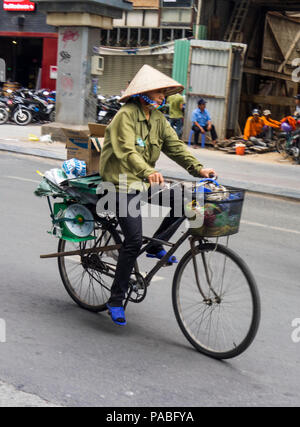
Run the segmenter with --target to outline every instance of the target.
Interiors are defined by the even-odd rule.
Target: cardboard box
[[[90,175],[97,173],[99,173],[99,163],[100,159],[101,151],[103,147],[104,137],[106,126],[100,124],[92,123],[88,123],[89,131],[80,131],[69,129],[62,129],[66,137],[67,159],[77,158],[79,160],[85,161],[87,168],[87,174]]]
[[[103,148],[104,139],[105,131],[107,126],[99,124],[93,123],[89,123],[89,133],[90,137],[89,138],[89,174],[99,173],[99,165],[101,152]]]

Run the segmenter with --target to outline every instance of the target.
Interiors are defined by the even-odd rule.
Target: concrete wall
[[[93,54],[95,46],[99,46],[99,30],[90,28],[80,27],[60,27],[59,32],[59,41],[58,50],[60,59],[59,63],[57,83],[57,100],[56,107],[57,121],[63,123],[78,125],[83,125],[90,121],[94,121],[96,114],[96,106],[97,100],[95,94],[93,93],[94,85],[98,86],[98,78],[91,75],[91,58]]]
[[[186,25],[191,25],[192,19],[192,9],[190,8],[163,8],[161,11],[161,21],[162,25],[167,24]]]
[[[36,6],[36,10],[32,12],[17,12],[7,11],[3,10],[3,6],[1,1],[0,10],[0,32],[18,32],[16,31],[25,32],[49,32],[53,33],[56,32],[56,28],[46,24],[46,15],[38,10],[38,6]],[[25,16],[24,26],[18,26],[18,16]]]
[[[137,9],[137,10],[127,12],[123,12],[123,16],[122,19],[117,19],[113,20],[114,27],[136,27],[134,28],[140,27],[157,28],[159,25],[159,14],[158,10],[141,10]]]

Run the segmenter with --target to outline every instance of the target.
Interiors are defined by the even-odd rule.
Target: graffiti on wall
[[[67,63],[69,63],[72,57],[70,53],[66,51],[62,50],[64,51],[60,51],[59,54],[60,58],[60,62]]]
[[[74,81],[72,76],[71,73],[65,73],[61,76],[60,80],[60,84],[62,89],[62,95],[65,96],[73,96]]]
[[[79,39],[80,35],[78,31],[70,29],[66,29],[63,33],[62,36],[62,40],[64,44],[64,48],[66,47],[69,41],[75,42],[76,41]]]

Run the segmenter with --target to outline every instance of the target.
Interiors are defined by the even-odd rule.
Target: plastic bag
[[[212,201],[221,201],[226,199],[230,196],[226,188],[218,183],[215,179],[206,178],[199,181],[199,184],[196,189],[196,192],[204,192],[205,194],[205,200]]]
[[[42,142],[49,143],[53,143],[52,139],[50,134],[46,134],[48,135],[44,135],[40,137],[40,141]]]
[[[65,197],[66,195],[63,190],[61,190],[57,187],[51,184],[51,181],[46,180],[48,179],[43,178],[43,179],[38,186],[34,192],[35,195],[39,197],[54,196]]]
[[[62,167],[67,176],[68,179],[74,179],[72,178],[82,177],[86,176],[86,163],[83,161],[73,158],[74,159],[67,160],[63,163]]]
[[[44,176],[50,181],[56,185],[58,186],[64,181],[68,178],[66,174],[62,169],[56,168],[45,172]]]

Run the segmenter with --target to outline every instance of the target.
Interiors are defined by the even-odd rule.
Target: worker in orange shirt
[[[271,118],[271,114],[272,114],[270,110],[265,110],[264,112],[263,110],[263,114],[261,117],[264,122],[264,125],[267,126],[267,129],[265,129],[265,137],[269,139],[273,139],[274,133],[274,129],[280,130],[281,122],[274,120]]]
[[[270,110],[267,110],[263,111],[263,114],[261,118],[262,118],[266,126],[268,126],[275,129],[279,129],[281,125],[281,122],[274,120],[271,118],[271,114],[272,114]]]
[[[292,116],[286,116],[288,117],[284,117],[281,121],[281,124],[286,123],[291,126],[291,131],[295,131],[297,127],[297,120]]]
[[[245,126],[243,139],[245,140],[249,140],[254,142],[257,143],[259,142],[257,138],[264,137],[264,132],[263,134],[264,127],[265,125],[263,120],[260,116],[260,113],[258,109],[254,109],[252,112],[252,116],[248,118]],[[266,145],[263,143],[259,144],[262,145]]]

